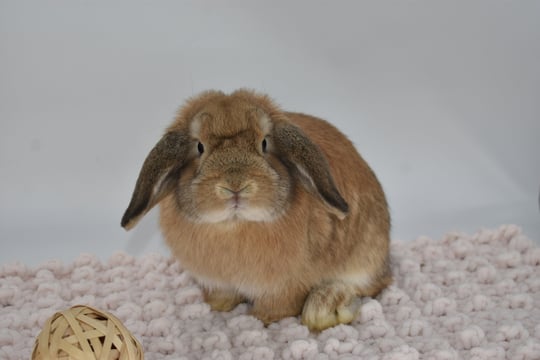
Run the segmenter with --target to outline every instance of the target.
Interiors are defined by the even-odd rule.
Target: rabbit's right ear
[[[128,230],[135,226],[139,219],[155,205],[173,190],[181,170],[190,152],[190,136],[181,132],[167,132],[151,151],[144,162],[138,178],[130,203],[121,220],[121,226]]]

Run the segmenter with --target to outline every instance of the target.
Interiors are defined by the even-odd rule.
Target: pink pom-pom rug
[[[138,258],[116,253],[105,263],[90,255],[83,255],[68,264],[51,261],[34,268],[17,263],[0,266],[0,359],[30,359],[35,339],[48,318],[56,312],[78,304],[88,305],[115,314],[142,344],[146,359],[411,359],[540,359],[540,249],[515,226],[509,225],[493,230],[483,230],[473,235],[449,234],[442,239],[419,238],[410,242],[392,242],[392,257],[395,283],[375,299],[363,299],[362,315],[350,325],[341,325],[316,334],[301,325],[298,318],[288,318],[266,327],[258,320],[248,315],[248,305],[241,305],[229,313],[213,313],[202,300],[201,292],[188,273],[174,260],[158,255],[147,255]]]

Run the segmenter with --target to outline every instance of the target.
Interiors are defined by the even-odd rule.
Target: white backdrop
[[[104,258],[120,249],[135,254],[163,249],[154,210],[133,232],[127,233],[118,224],[128,202],[142,161],[186,98],[208,88],[230,91],[244,86],[268,93],[287,110],[307,112],[328,119],[345,132],[376,171],[388,195],[393,217],[393,238],[408,240],[424,234],[435,238],[453,230],[469,232],[506,223],[518,223],[533,239],[540,239],[540,216],[537,205],[540,182],[540,1],[333,1],[189,1],[161,2],[0,1],[0,264],[17,260],[33,264],[53,258],[72,259],[81,252],[92,252]]]

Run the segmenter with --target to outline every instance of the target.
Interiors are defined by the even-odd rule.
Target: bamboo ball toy
[[[63,359],[92,360],[96,359],[111,360],[139,360],[144,359],[142,348],[137,340],[114,315],[86,306],[78,305],[66,310],[55,314],[47,320],[43,329],[37,338],[32,355],[32,360]]]

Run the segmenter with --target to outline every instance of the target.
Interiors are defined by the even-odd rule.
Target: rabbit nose
[[[236,202],[238,200],[241,190],[237,191],[232,190],[226,187],[220,186],[219,186],[215,189],[217,190],[217,194],[220,198],[225,200],[233,198]]]
[[[220,184],[216,185],[216,192],[219,198],[224,199],[224,200],[234,198],[237,202],[240,197],[244,197],[248,196],[254,192],[254,184],[250,182],[236,186],[231,185],[233,184]]]

